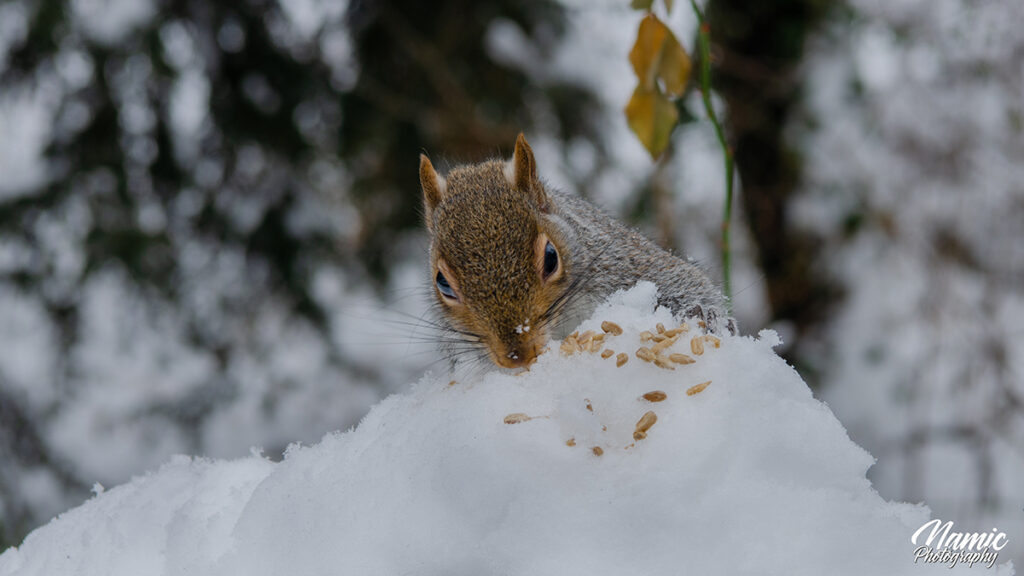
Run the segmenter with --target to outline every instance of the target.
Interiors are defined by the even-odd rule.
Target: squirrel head
[[[493,362],[507,368],[523,367],[532,363],[546,344],[548,326],[569,286],[569,269],[572,264],[566,240],[552,220],[548,194],[538,177],[534,154],[521,133],[516,142],[514,155],[510,163],[497,160],[455,168],[444,178],[439,177],[426,155],[421,155],[420,172],[426,226],[431,236],[430,259],[434,292],[445,320],[463,335],[482,343]]]

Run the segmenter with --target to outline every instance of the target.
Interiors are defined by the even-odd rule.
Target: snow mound
[[[556,342],[528,373],[513,375],[495,371],[472,380],[427,375],[407,393],[380,402],[353,431],[328,435],[314,447],[293,446],[279,464],[256,456],[231,462],[177,458],[155,472],[98,495],[31,534],[20,547],[0,554],[0,575],[325,574],[650,574],[917,574],[950,571],[942,564],[914,564],[913,532],[929,518],[925,507],[885,502],[864,477],[873,457],[853,443],[827,407],[814,399],[795,371],[774,354],[775,333],[707,340],[699,356],[690,346],[696,325],[659,355],[686,354],[694,363],[646,362],[635,354],[660,322],[670,330],[679,325],[665,309],[654,311],[655,287],[644,284],[605,303],[579,330],[603,334],[602,321],[614,321],[624,333],[606,335],[597,351],[615,350],[608,358],[590,350],[565,355]],[[638,435],[638,422],[656,414],[656,422]],[[619,352],[628,353],[628,362],[617,367]],[[991,573],[1012,573],[1010,565]]]

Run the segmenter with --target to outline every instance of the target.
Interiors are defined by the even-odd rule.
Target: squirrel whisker
[[[393,311],[394,313],[408,317],[416,321],[414,322],[390,319],[386,322],[419,328],[433,329],[444,332],[452,332],[478,339],[480,339],[479,335],[471,332],[458,329],[453,326],[446,325],[438,321],[433,320],[398,311]]]

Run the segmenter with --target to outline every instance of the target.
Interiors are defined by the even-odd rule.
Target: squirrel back
[[[447,351],[452,358],[463,352],[484,352],[494,363],[507,368],[529,366],[544,347],[549,337],[562,338],[613,292],[631,287],[643,279],[658,285],[658,302],[677,314],[704,316],[713,329],[724,308],[724,297],[700,268],[667,252],[637,232],[625,226],[580,197],[547,188],[538,177],[534,154],[520,133],[511,162],[497,160],[457,167],[442,180],[426,156],[421,156],[420,175],[424,198],[424,218],[431,239],[430,263],[441,323],[449,333]]]

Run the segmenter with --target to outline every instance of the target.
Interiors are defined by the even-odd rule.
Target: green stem
[[[706,112],[714,127],[725,158],[726,182],[726,190],[721,242],[723,275],[723,288],[730,311],[732,306],[731,268],[730,228],[732,205],[734,165],[733,153],[726,141],[723,128],[714,110],[711,100],[710,61],[710,28],[695,0],[690,1],[698,18],[699,26],[698,40],[700,55],[700,79],[702,98]]]

